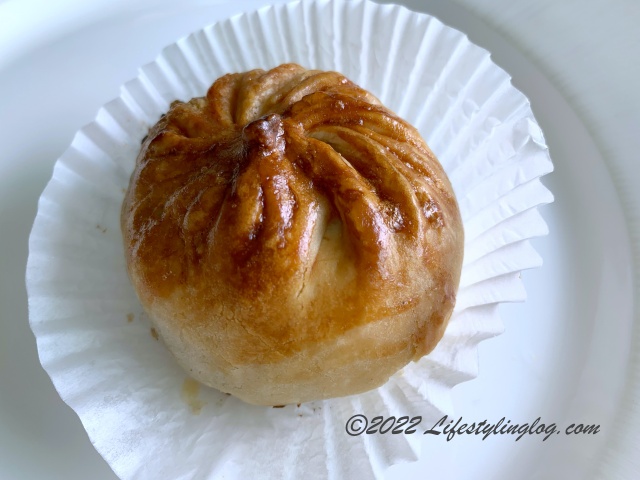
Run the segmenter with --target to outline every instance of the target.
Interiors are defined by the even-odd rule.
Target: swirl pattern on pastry
[[[204,96],[187,102],[176,101],[144,140],[121,212],[127,266],[135,289],[155,327],[180,364],[202,382],[255,404],[276,405],[351,394],[377,387],[400,368],[430,352],[440,340],[454,306],[463,255],[463,229],[455,197],[443,169],[416,129],[383,106],[375,97],[338,73],[309,70],[289,63],[267,71],[257,70],[220,77]]]

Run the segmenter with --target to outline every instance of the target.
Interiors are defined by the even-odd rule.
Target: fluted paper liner
[[[541,259],[527,241],[548,231],[536,207],[553,199],[538,179],[553,169],[542,135],[525,97],[511,85],[509,75],[492,63],[488,52],[470,43],[466,36],[431,17],[396,6],[345,0],[294,3],[247,13],[207,27],[165,48],[156,61],[142,68],[139,77],[123,86],[120,97],[101,108],[94,122],[81,129],[57,163],[52,178],[41,197],[31,236],[27,275],[31,326],[36,336],[41,361],[63,399],[76,411],[96,448],[122,479],[252,478],[380,478],[388,465],[419,458],[422,435],[347,435],[344,422],[354,414],[423,417],[423,426],[451,410],[450,390],[455,384],[473,378],[478,371],[477,343],[502,331],[497,304],[526,299],[519,271],[541,265]],[[279,408],[251,406],[217,391],[190,382],[160,341],[156,340],[127,277],[119,221],[122,202],[142,139],[173,100],[202,96],[217,77],[228,72],[271,67],[291,61],[307,67],[339,71],[380,98],[382,102],[418,128],[449,174],[457,196],[465,226],[465,258],[456,309],[442,341],[430,355],[396,373],[382,388],[360,395]]]

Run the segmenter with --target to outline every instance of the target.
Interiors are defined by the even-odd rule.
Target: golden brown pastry
[[[417,131],[381,104],[376,98],[338,73],[309,70],[287,63],[269,71],[257,70],[220,77],[203,97],[172,104],[168,113],[151,129],[142,146],[121,213],[127,265],[132,283],[152,323],[176,359],[195,379],[254,404],[279,405],[359,393],[382,385],[394,372],[431,351],[442,336],[454,306],[463,255],[463,231],[457,203],[444,170]]]

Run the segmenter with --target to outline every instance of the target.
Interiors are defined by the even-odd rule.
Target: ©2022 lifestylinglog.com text
[[[547,424],[539,417],[530,423],[516,424],[504,417],[494,423],[485,420],[478,422],[467,423],[461,416],[455,421],[446,415],[432,425],[419,427],[423,420],[421,416],[410,417],[406,416],[397,417],[393,416],[386,417],[380,416],[373,417],[370,421],[364,414],[355,414],[347,421],[345,427],[346,433],[352,436],[379,434],[403,434],[444,435],[447,441],[450,441],[458,435],[473,435],[485,440],[491,436],[501,435],[513,435],[517,441],[526,435],[541,435],[544,442],[554,434],[577,435],[594,435],[600,432],[600,425],[571,424],[562,429],[554,423]]]

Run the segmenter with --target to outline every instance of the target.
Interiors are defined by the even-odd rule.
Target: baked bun
[[[151,130],[142,147],[121,212],[127,265],[132,283],[157,332],[181,365],[198,381],[257,405],[282,405],[359,393],[382,385],[394,372],[431,351],[442,336],[454,306],[463,255],[463,230],[456,200],[444,170],[417,131],[382,105],[376,98],[338,73],[308,70],[292,63],[272,69],[225,75],[215,82],[204,97],[175,103]]]

